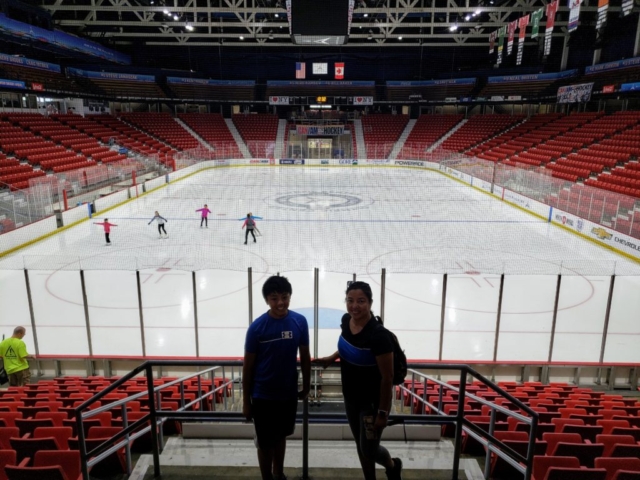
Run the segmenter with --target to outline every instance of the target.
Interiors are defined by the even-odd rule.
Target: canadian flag
[[[335,79],[339,80],[344,79],[344,63],[335,63]]]

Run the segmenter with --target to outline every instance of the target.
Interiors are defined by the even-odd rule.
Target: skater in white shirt
[[[158,221],[158,226],[159,238],[163,238],[162,237],[163,232],[165,236],[168,237],[168,235],[165,229],[165,223],[169,221],[168,220],[161,216],[158,212],[159,211],[155,211],[155,215],[154,216],[149,223],[149,225],[154,221]]]

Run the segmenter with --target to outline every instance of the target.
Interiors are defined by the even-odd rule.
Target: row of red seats
[[[640,180],[633,179],[611,174],[604,173],[597,176],[597,180],[602,182],[611,183],[613,184],[631,188],[632,189],[640,190]]]
[[[561,158],[555,162],[555,164],[565,166],[577,168],[587,170],[592,173],[602,173],[603,169],[604,169],[604,165],[578,161],[567,159]]]
[[[631,196],[636,198],[640,198],[640,189],[633,189],[629,187],[625,187],[596,179],[589,179],[585,181],[585,185],[603,189],[622,194]]]
[[[584,179],[590,177],[591,171],[587,169],[578,168],[570,166],[562,165],[555,163],[546,164],[546,168],[550,170],[554,173],[562,173],[577,176],[578,179]]]

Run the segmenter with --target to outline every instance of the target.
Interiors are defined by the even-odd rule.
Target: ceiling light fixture
[[[170,14],[168,10],[166,9],[164,9],[163,12],[165,15],[169,16]]]
[[[176,14],[173,15],[173,20],[176,21],[179,19],[179,16]]]
[[[364,13],[363,17],[364,16],[366,19],[368,17],[368,13]]]
[[[465,17],[465,21],[470,21],[471,17],[470,15],[466,15]]]
[[[189,31],[193,31],[194,29],[194,28],[191,24],[187,24],[185,27],[186,30]]]
[[[449,26],[449,30],[452,32],[456,31],[458,28],[457,24],[456,24]]]
[[[402,35],[401,37],[400,35],[398,38],[399,41],[402,41],[403,39]]]
[[[276,17],[274,18],[279,18],[279,14],[277,13],[276,12],[274,16]]]
[[[240,36],[239,38],[242,42],[244,40],[244,36]]]

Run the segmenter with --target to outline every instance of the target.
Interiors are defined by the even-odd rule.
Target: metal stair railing
[[[209,397],[233,387],[240,378],[233,375],[233,368],[242,366],[242,361],[205,361],[191,360],[175,361],[151,360],[142,364],[76,408],[75,412],[81,461],[82,479],[89,480],[89,468],[123,447],[126,451],[127,469],[131,472],[130,442],[150,432],[152,438],[154,477],[161,476],[160,455],[163,444],[161,425],[168,419],[210,421],[244,421],[243,413],[215,411],[215,396],[211,411],[204,410],[204,403]],[[463,431],[487,447],[487,465],[490,465],[490,455],[494,454],[503,459],[524,475],[524,480],[530,480],[535,446],[538,415],[526,405],[465,364],[410,363],[412,383],[410,389],[401,384],[400,389],[413,398],[437,412],[436,415],[419,414],[403,415],[394,414],[389,417],[389,426],[400,424],[426,425],[435,424],[451,424],[455,425],[454,455],[451,480],[458,480]],[[88,452],[82,421],[118,407],[122,409],[123,430]],[[530,425],[528,448],[526,457],[515,451],[493,436],[497,411]],[[308,398],[303,401],[303,414],[297,416],[297,421],[303,425],[302,478],[308,480],[308,451],[309,447],[308,426],[310,421],[345,423],[346,416],[342,414],[309,413]],[[145,372],[147,381],[146,390],[90,410],[89,407],[141,372]],[[530,416],[522,415],[466,391],[468,375],[473,377],[512,403]],[[439,385],[439,402],[443,401],[443,390],[448,389],[458,394],[456,415],[446,415],[443,410],[428,402],[426,397],[427,387],[430,382]],[[464,404],[467,397],[492,409],[489,432],[484,431],[465,418]],[[204,370],[189,374],[154,387],[153,367],[208,367]],[[129,425],[126,403],[147,397],[149,413]],[[162,391],[175,385],[180,385],[180,407],[176,410],[162,410]],[[451,385],[414,369],[456,371],[460,372],[459,386]],[[194,399],[186,403],[184,383],[194,377],[198,379],[198,393]],[[211,391],[202,390],[202,375],[210,375],[212,380]],[[213,380],[213,372],[220,369],[223,376],[222,384],[216,388]],[[416,393],[416,377],[422,378],[424,387],[422,397]],[[226,382],[225,367],[232,367],[232,378]],[[198,403],[201,410],[187,410]],[[485,478],[489,477],[489,467],[485,468]],[[137,430],[148,422],[147,427]]]

